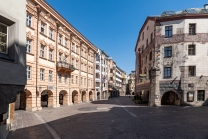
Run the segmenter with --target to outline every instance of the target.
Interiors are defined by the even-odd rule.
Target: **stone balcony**
[[[75,70],[74,66],[70,64],[65,62],[60,61],[58,62],[57,63],[57,69],[58,73],[60,71],[66,72],[70,72],[70,73],[74,71]]]

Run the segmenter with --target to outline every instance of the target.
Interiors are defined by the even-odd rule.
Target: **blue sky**
[[[141,27],[147,16],[152,15],[158,15],[165,11],[169,11],[171,10],[176,11],[191,8],[203,7],[204,3],[208,3],[208,1],[204,0],[148,0],[150,1],[144,0],[47,0],[48,3],[66,19],[89,40],[95,45],[99,48],[105,51],[108,55],[112,57],[119,67],[128,73],[135,69],[135,54],[134,50],[136,43],[138,34]]]

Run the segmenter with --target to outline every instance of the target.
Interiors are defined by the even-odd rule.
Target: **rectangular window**
[[[71,48],[72,52],[73,51],[75,50],[75,45],[76,44],[72,43]]]
[[[7,37],[8,35],[7,32],[8,34],[7,30],[7,26],[4,25],[0,23],[0,53],[7,53]]]
[[[197,101],[204,101],[205,99],[204,100],[205,96],[205,91],[203,90],[198,90],[197,95]]]
[[[51,28],[49,31],[49,38],[52,39],[53,39],[53,30]]]
[[[76,53],[78,53],[79,49],[77,45],[76,48]]]
[[[31,27],[31,22],[32,18],[28,13],[26,16],[26,25]]]
[[[45,24],[41,23],[41,33],[44,34],[45,28]]]
[[[31,77],[31,67],[29,66],[28,65],[26,70],[27,78],[28,79],[32,78]]]
[[[78,76],[76,76],[76,84],[78,84]]]
[[[189,45],[188,48],[188,55],[195,55],[195,45]]]
[[[73,58],[71,63],[74,67],[74,60]]]
[[[148,46],[148,38],[146,41],[146,49]]]
[[[171,67],[165,67],[164,70],[164,78],[170,78],[171,76]]]
[[[49,82],[52,82],[52,72],[53,71],[49,70]]]
[[[194,100],[194,92],[188,92],[187,95],[187,101],[189,102],[193,102]]]
[[[78,68],[78,61],[76,61],[76,68]]]
[[[51,48],[49,51],[49,60],[53,60],[53,50]]]
[[[44,69],[40,69],[40,80],[43,81],[44,81]]]
[[[40,57],[44,57],[44,46],[41,46],[40,51]]]
[[[71,75],[71,81],[73,85],[74,81],[73,83],[74,80],[73,79],[74,77],[75,76]]]
[[[62,54],[59,54],[59,62],[61,62],[62,58]]]
[[[61,80],[61,76],[62,78],[61,74],[58,74],[59,83],[63,82]]]
[[[26,52],[30,53],[31,51],[31,41],[30,40],[26,40]]]
[[[69,40],[65,39],[65,47],[68,47],[68,41]]]
[[[64,79],[65,85],[67,82],[67,76],[66,74]]]
[[[86,79],[84,79],[84,85],[86,85]]]
[[[171,57],[172,55],[172,46],[168,46],[170,47],[165,47],[164,50],[164,57]]]
[[[152,50],[149,55],[149,61],[153,60],[152,59]]]
[[[196,25],[197,24],[189,24],[189,35],[196,35],[196,27],[195,29]]]
[[[62,44],[62,36],[59,35],[59,44]]]
[[[67,56],[64,57],[64,62],[67,63]]]
[[[144,40],[144,31],[142,34],[142,40]]]
[[[195,76],[195,68],[197,67],[193,66],[189,66],[189,76]]]
[[[150,38],[150,43],[152,43],[153,37],[153,33],[151,33]]]
[[[82,78],[81,76],[80,83],[82,86]]]
[[[165,37],[168,38],[172,37],[172,26],[166,26],[165,29]]]

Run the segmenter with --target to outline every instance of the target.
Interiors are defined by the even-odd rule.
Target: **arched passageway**
[[[78,103],[78,93],[75,89],[72,93],[72,103]]]
[[[100,100],[100,92],[97,92],[97,100]]]
[[[30,91],[28,90],[24,90],[26,91],[20,92],[18,93],[17,96],[15,104],[15,109],[18,110],[31,110],[32,108],[32,95]]]
[[[89,101],[93,101],[93,94],[91,90],[89,93]]]
[[[148,104],[149,100],[149,90],[145,91],[144,91],[142,99],[142,103],[144,104]]]
[[[67,105],[67,100],[68,102],[67,95],[67,91],[63,90],[61,92],[60,90],[59,97],[59,104],[62,105]]]
[[[43,92],[42,90],[41,97],[41,106],[44,107],[53,107],[53,92],[49,90],[44,90]]]
[[[161,99],[161,105],[180,105],[180,99],[179,94],[175,93],[177,92],[171,91],[167,91],[169,92],[164,93]]]
[[[86,91],[82,91],[82,102],[86,102]]]

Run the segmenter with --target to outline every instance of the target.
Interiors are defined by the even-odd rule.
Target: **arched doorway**
[[[24,90],[26,91],[20,92],[18,93],[17,96],[15,104],[15,109],[18,110],[31,110],[32,108],[32,95],[30,91],[28,90]]]
[[[100,100],[100,92],[97,92],[97,100]]]
[[[68,102],[67,95],[67,91],[63,90],[61,92],[60,90],[59,97],[59,104],[62,105],[67,105],[67,100]]]
[[[86,102],[86,91],[82,91],[82,102]]]
[[[161,99],[161,105],[180,105],[180,98],[179,94],[173,91],[169,91],[165,93],[164,93]]]
[[[72,93],[72,103],[78,103],[78,93],[75,89]]]
[[[93,101],[93,94],[91,90],[89,93],[89,101]]]
[[[53,107],[53,95],[52,91],[48,90],[44,90],[43,92],[42,90],[41,97],[41,106],[44,107]]]

